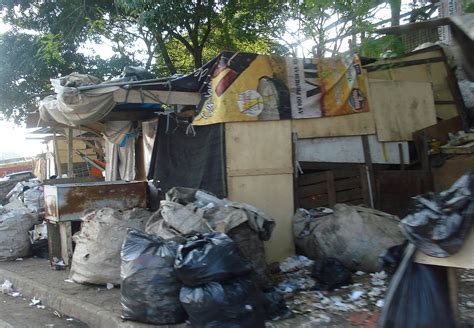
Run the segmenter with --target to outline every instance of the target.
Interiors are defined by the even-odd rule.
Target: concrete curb
[[[24,296],[31,297],[35,297],[40,299],[43,304],[64,314],[75,318],[85,323],[91,327],[106,328],[128,328],[137,327],[144,328],[153,326],[132,322],[124,322],[113,312],[105,310],[93,304],[79,300],[59,291],[49,289],[28,278],[20,276],[16,273],[4,269],[0,269],[0,281],[9,280],[13,285],[15,290],[20,290]],[[0,320],[0,327],[3,327],[3,321]],[[11,324],[4,327],[10,328]]]

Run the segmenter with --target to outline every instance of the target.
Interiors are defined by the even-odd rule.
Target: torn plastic
[[[245,278],[239,278],[221,282],[212,282],[195,287],[182,287],[180,294],[180,300],[189,316],[192,327],[210,327],[214,328],[227,327],[235,328],[239,327],[252,328],[265,327],[265,315],[263,307],[263,296],[251,279]]]
[[[178,244],[172,241],[163,241],[160,237],[153,236],[131,229],[128,233],[121,252],[122,263],[121,270],[121,294],[122,318],[159,325],[180,323],[184,321],[186,317],[184,310],[179,301],[179,295],[181,284],[178,280],[173,268]]]
[[[311,273],[311,277],[315,278],[317,282],[315,289],[320,290],[332,290],[340,287],[345,286],[352,284],[352,275],[351,271],[344,266],[340,261],[334,258],[327,258],[320,261],[316,261],[314,265],[313,269]]]
[[[175,265],[176,273],[185,286],[194,286],[206,283],[227,280],[249,274],[253,269],[249,261],[245,259],[235,243],[224,233],[214,232],[188,237],[187,242],[178,249]]]
[[[418,249],[429,256],[438,257],[446,257],[456,253],[462,246],[466,237],[470,230],[474,216],[474,171],[464,175],[454,183],[450,189],[436,194],[429,194],[415,197],[415,202],[417,211],[405,217],[401,222],[402,231],[409,240],[416,245]]]

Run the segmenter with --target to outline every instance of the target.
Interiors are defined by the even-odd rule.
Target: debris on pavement
[[[295,255],[295,256],[288,257],[286,260],[280,263],[279,267],[282,272],[290,272],[309,267],[313,265],[314,261],[307,258],[307,257],[299,255]]]
[[[33,299],[31,299],[29,306],[36,306],[41,304],[41,300],[40,299],[36,299],[36,297],[33,297]]]
[[[330,323],[336,325],[340,322],[348,322],[350,315],[360,315],[360,313],[366,313],[367,318],[378,314],[383,304],[383,300],[388,283],[388,275],[384,272],[369,273],[359,272],[352,274],[352,278],[353,282],[347,286],[325,291],[315,290],[315,286],[319,283],[311,275],[311,265],[307,266],[300,265],[300,268],[295,271],[287,272],[281,271],[272,275],[272,279],[277,283],[278,290],[283,293],[286,303],[289,308],[293,313],[307,316],[311,322],[318,323]],[[311,260],[303,258],[305,256],[298,256],[298,263],[304,263],[309,264]],[[281,263],[294,263],[296,258],[292,257]],[[284,264],[283,268],[288,269]],[[329,320],[325,320],[326,316]]]
[[[13,291],[13,285],[9,280],[5,280],[1,287],[0,286],[2,294],[11,294]]]

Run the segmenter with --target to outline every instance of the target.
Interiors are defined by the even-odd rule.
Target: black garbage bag
[[[189,316],[192,327],[219,328],[252,328],[265,327],[265,316],[263,306],[263,298],[262,294],[258,289],[252,279],[244,278],[238,278],[222,282],[212,282],[195,287],[182,287],[180,294],[180,300]]]
[[[264,306],[265,316],[266,320],[278,320],[291,318],[295,315],[291,311],[287,306],[282,294],[274,289],[267,290],[269,291],[264,291]]]
[[[386,328],[446,328],[455,327],[455,323],[453,313],[450,305],[449,298],[447,271],[445,267],[418,264],[411,262],[407,268],[399,284],[391,301],[384,310],[386,314],[385,322],[379,326]]]
[[[48,240],[49,239],[41,239],[34,241],[31,245],[31,247],[32,255],[41,258],[45,259],[49,259]]]
[[[315,278],[317,282],[315,289],[320,290],[332,290],[344,286],[352,284],[352,275],[351,271],[344,266],[340,261],[334,258],[328,258],[324,259],[320,261],[316,261],[314,265],[311,273],[311,277]]]
[[[179,279],[187,286],[196,286],[206,283],[223,281],[249,274],[253,269],[250,263],[242,254],[236,244],[226,234],[218,232],[209,232],[211,233],[200,234],[189,237],[184,245],[179,247],[175,264],[175,268]]]
[[[430,256],[439,257],[446,257],[455,254],[462,246],[471,228],[474,217],[474,171],[471,171],[460,178],[447,190],[440,193],[423,195],[415,197],[416,210],[411,214],[405,217],[401,222],[402,231],[409,240],[416,245],[417,249]]]
[[[404,252],[407,245],[407,241],[406,241],[402,244],[390,247],[386,252],[381,258],[382,264],[383,269],[386,273],[393,274],[395,273],[403,257]]]
[[[165,241],[158,237],[152,236],[130,228],[123,246],[121,254],[122,259],[121,272],[121,294],[122,318],[137,321],[160,325],[180,323],[186,319],[186,314],[179,300],[179,294],[181,285],[174,271],[174,263],[178,245],[173,241]]]

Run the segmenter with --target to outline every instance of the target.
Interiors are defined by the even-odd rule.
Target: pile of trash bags
[[[217,231],[225,233],[233,240],[246,259],[250,261],[256,271],[258,283],[263,286],[268,286],[267,269],[265,259],[264,241],[269,240],[275,225],[275,221],[258,209],[248,204],[233,202],[217,198],[213,195],[204,191],[190,188],[175,187],[166,192],[166,199],[161,202],[159,210],[151,217],[146,227],[146,232],[160,237],[166,240],[175,238],[182,239],[184,235]]]
[[[147,221],[151,215],[149,211],[139,208],[124,211],[106,208],[91,212],[83,217],[81,230],[73,236],[73,240],[76,244],[75,250],[73,255],[70,273],[70,279],[78,283],[83,283],[103,285],[109,284],[120,285],[120,266],[121,262],[120,253],[122,245],[127,235],[127,229],[132,228],[143,230]]]
[[[271,317],[271,311],[281,311],[281,302],[282,298],[278,299],[278,295],[272,294],[274,300],[266,301],[266,297],[257,286],[252,265],[243,255],[235,242],[223,233],[217,232],[189,235],[180,240],[180,246],[176,241],[164,239],[134,230],[130,230],[122,249],[122,266],[121,270],[122,288],[122,318],[156,324],[173,324],[182,322],[188,318],[193,327],[264,327],[266,317]]]
[[[415,197],[416,208],[415,212],[405,217],[401,222],[402,231],[409,241],[415,244],[418,249],[429,256],[438,257],[447,257],[455,253],[462,247],[464,240],[470,231],[474,217],[474,171],[464,175],[453,184],[451,188],[440,193],[432,193]]]
[[[399,219],[395,216],[374,209],[344,204],[336,204],[333,209],[316,209],[309,211],[302,209],[298,209],[293,219],[293,232],[296,246],[300,252],[311,259],[319,261],[330,258],[340,261],[344,266],[352,271],[378,272],[383,268],[379,258],[387,248],[400,244],[404,241],[404,237],[399,228]]]

